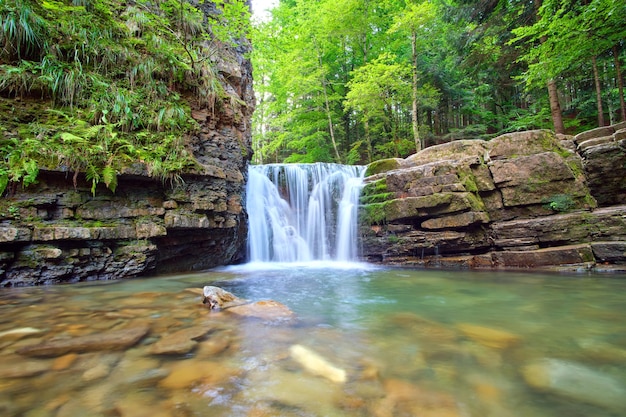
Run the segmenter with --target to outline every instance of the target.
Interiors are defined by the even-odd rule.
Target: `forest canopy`
[[[625,60],[626,2],[609,0],[281,0],[268,21],[256,22],[252,35],[257,109],[254,116],[253,144],[256,163],[285,162],[317,162],[366,163],[386,157],[405,157],[426,146],[458,139],[488,138],[510,131],[544,128],[570,134],[626,119],[621,66]]]
[[[118,172],[137,163],[152,177],[174,180],[183,172],[196,167],[196,161],[184,145],[187,136],[197,130],[197,122],[191,117],[190,102],[201,108],[215,109],[228,95],[219,81],[216,60],[220,49],[248,35],[250,16],[248,4],[241,0],[139,0],[124,2],[112,0],[0,0],[0,196],[9,184],[27,186],[35,181],[40,169],[63,170],[73,175],[75,185],[79,173],[85,174],[94,192],[100,182],[115,192]]]

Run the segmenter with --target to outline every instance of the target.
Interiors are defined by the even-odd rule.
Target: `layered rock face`
[[[225,91],[241,100],[224,101],[215,111],[192,106],[192,116],[200,124],[200,130],[188,138],[187,145],[200,164],[196,171],[165,182],[149,177],[145,167],[138,163],[118,176],[118,186],[114,194],[103,186],[92,195],[91,186],[79,177],[77,185],[73,185],[73,173],[57,171],[40,172],[37,183],[25,189],[19,187],[0,201],[0,286],[34,285],[87,280],[124,278],[149,273],[202,269],[235,262],[242,257],[247,231],[247,216],[242,205],[244,196],[248,162],[252,154],[249,124],[254,105],[251,65],[244,57],[246,46],[236,50],[226,50],[216,64]]]
[[[361,212],[364,258],[369,261],[391,264],[471,268],[505,267],[510,268],[545,267],[556,265],[582,265],[589,267],[605,264],[626,263],[626,206],[622,206],[626,190],[625,173],[626,125],[617,125],[582,133],[575,137],[557,137],[551,132],[542,130],[506,134],[490,141],[474,140],[457,141],[428,148],[403,160],[395,159],[379,161],[370,165],[362,198],[363,207]]]

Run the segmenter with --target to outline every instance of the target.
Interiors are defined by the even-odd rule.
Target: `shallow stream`
[[[457,272],[390,269],[354,264],[286,265],[247,265],[193,274],[59,286],[0,290],[0,416],[120,416],[127,417],[192,416],[233,417],[296,416],[451,417],[457,416],[496,417],[616,417],[626,415],[626,276],[600,276]],[[294,311],[294,320],[272,319],[271,310],[261,318],[208,309],[196,291],[206,285],[215,285],[250,301],[274,300]],[[150,330],[130,347],[90,343],[89,335],[110,334],[139,327]],[[168,339],[179,353],[165,354],[154,347]],[[344,372],[345,380],[331,377],[334,371]],[[87,346],[71,346],[70,340],[82,340]],[[67,348],[45,351],[45,345]]]

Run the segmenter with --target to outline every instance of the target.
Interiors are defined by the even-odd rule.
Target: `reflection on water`
[[[423,271],[378,268],[349,264],[333,268],[292,264],[284,267],[252,265],[193,274],[113,282],[2,290],[0,294],[0,416],[250,416],[370,416],[377,417],[416,416],[436,417],[473,416],[619,417],[626,414],[626,277]],[[210,283],[251,301],[273,299],[295,312],[297,320],[290,322],[245,317],[228,311],[209,311],[195,291]],[[346,373],[346,381],[329,377],[329,369]],[[139,333],[139,342],[130,340],[133,332]]]

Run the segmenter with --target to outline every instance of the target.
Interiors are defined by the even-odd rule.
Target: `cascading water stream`
[[[246,202],[249,219],[248,244],[249,262],[298,262],[323,261],[356,261],[358,257],[357,220],[358,203],[365,167],[333,164],[318,163],[314,164],[275,164],[250,166]]]

